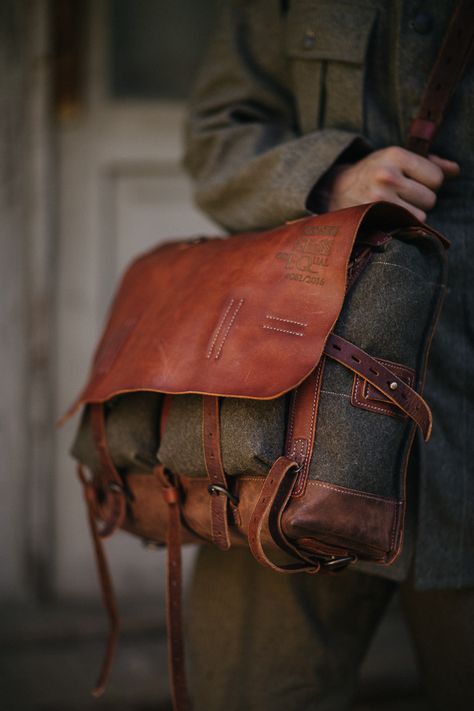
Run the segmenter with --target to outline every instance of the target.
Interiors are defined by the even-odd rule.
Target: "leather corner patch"
[[[353,384],[351,399],[351,404],[362,409],[381,414],[398,417],[406,419],[407,415],[384,396],[384,394],[359,375],[355,374]],[[416,375],[414,369],[383,359],[374,359],[378,362],[392,370],[397,376],[411,387],[414,388]]]

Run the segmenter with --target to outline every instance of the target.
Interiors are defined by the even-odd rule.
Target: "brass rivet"
[[[391,382],[389,388],[393,391],[397,389],[398,388],[398,384],[394,381],[395,382]]]

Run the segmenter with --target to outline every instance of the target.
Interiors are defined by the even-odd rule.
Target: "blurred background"
[[[181,166],[183,116],[196,69],[216,21],[216,0],[1,0],[0,5],[0,268],[2,297],[0,301],[0,551],[0,706],[3,711],[148,710],[169,708],[164,624],[164,552],[145,550],[137,540],[118,532],[107,546],[124,617],[124,634],[108,693],[101,701],[87,695],[98,668],[106,624],[101,605],[80,490],[68,451],[77,422],[74,418],[58,431],[54,424],[81,388],[117,277],[131,257],[164,239],[220,230],[193,207],[190,183]],[[364,665],[358,709],[424,709],[410,645],[395,602]],[[186,568],[188,576],[193,554],[188,552]]]

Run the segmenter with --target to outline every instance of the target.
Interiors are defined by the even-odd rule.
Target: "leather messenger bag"
[[[73,448],[84,490],[104,599],[111,625],[107,650],[94,694],[103,692],[117,638],[118,614],[102,541],[119,528],[168,548],[168,613],[170,662],[175,709],[188,709],[180,615],[180,555],[182,543],[212,543],[224,551],[233,546],[247,546],[260,563],[282,573],[330,573],[360,560],[389,566],[399,554],[403,538],[407,466],[416,430],[428,440],[433,422],[422,393],[428,353],[445,286],[445,239],[401,208],[387,203],[374,203],[293,221],[270,231],[237,235],[227,238],[199,238],[167,243],[136,259],[127,270],[120,285],[94,359],[88,383],[72,409],[85,408]],[[412,123],[409,148],[426,155],[468,53],[470,39],[464,49],[452,21],[426,91],[418,118]],[[443,63],[449,53],[449,72]]]

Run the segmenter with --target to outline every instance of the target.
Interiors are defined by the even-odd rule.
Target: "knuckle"
[[[381,188],[374,188],[371,192],[371,200],[376,201],[393,201],[393,198],[389,195],[387,191],[386,191]]]
[[[383,185],[397,185],[399,181],[398,172],[394,169],[389,166],[384,165],[377,168],[374,174],[374,177],[377,182]]]
[[[388,159],[393,162],[398,163],[403,160],[403,157],[405,153],[404,149],[398,146],[390,146],[385,150],[385,154]]]

